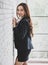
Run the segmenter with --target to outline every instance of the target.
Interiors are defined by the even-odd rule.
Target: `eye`
[[[23,11],[23,9],[20,10]]]

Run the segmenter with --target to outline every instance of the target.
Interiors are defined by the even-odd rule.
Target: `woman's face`
[[[17,15],[19,19],[19,17],[22,18],[25,14],[25,10],[24,12],[23,6],[18,6],[17,11]]]

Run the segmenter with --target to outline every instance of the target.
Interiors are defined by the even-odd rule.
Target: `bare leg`
[[[24,62],[23,65],[28,65],[27,62]]]
[[[17,58],[14,65],[23,65],[24,62],[19,62],[18,59],[19,58]]]

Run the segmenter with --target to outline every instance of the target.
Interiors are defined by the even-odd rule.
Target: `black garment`
[[[18,61],[23,62],[27,61],[29,59],[29,55],[31,51],[32,50],[17,50],[17,55]]]
[[[28,19],[24,17],[24,18],[21,19],[21,20],[15,28],[13,28],[14,34],[14,36],[15,48],[23,50],[33,49],[33,46],[31,42],[31,38],[28,32],[29,32],[29,20]]]

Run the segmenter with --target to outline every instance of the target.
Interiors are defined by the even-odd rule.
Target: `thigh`
[[[23,65],[25,63],[23,62],[18,61],[18,58],[17,58],[14,65]]]
[[[24,62],[23,65],[28,65],[28,62]]]

